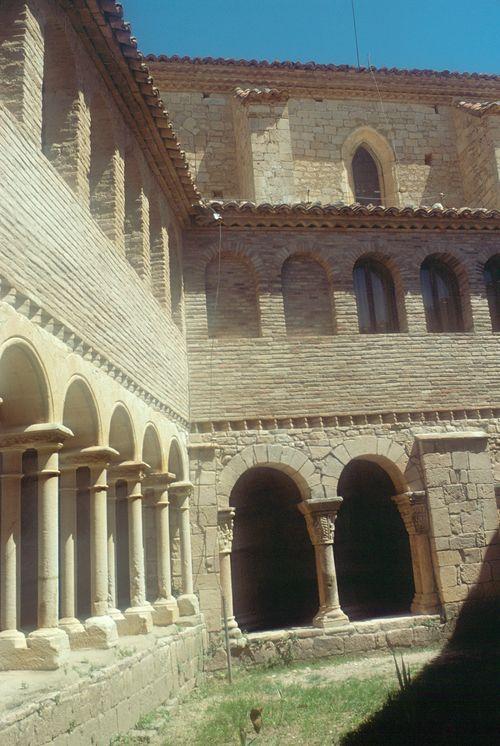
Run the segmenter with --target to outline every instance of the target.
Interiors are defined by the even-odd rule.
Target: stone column
[[[130,461],[121,463],[114,474],[115,478],[125,480],[127,485],[129,547],[130,607],[124,611],[124,616],[128,623],[129,634],[146,634],[152,630],[153,622],[153,608],[146,600],[144,553],[143,537],[142,502],[143,498],[142,483],[149,465],[142,462],[134,462]]]
[[[62,447],[62,442],[52,442],[43,444],[37,443],[38,469],[37,475],[38,481],[38,628],[28,636],[29,644],[35,653],[53,658],[55,651],[65,653],[69,648],[68,635],[58,627],[59,619],[59,553],[58,548],[59,540],[59,452]],[[55,661],[53,666],[47,663],[47,667],[57,667]]]
[[[193,485],[188,481],[179,481],[171,484],[169,488],[169,495],[174,501],[175,506],[179,513],[180,552],[181,558],[182,594],[177,600],[180,615],[184,617],[194,616],[199,614],[199,605],[198,600],[194,593],[192,566],[191,537],[191,533],[189,507],[189,498],[193,489]]]
[[[154,618],[155,624],[166,625],[176,622],[179,617],[179,611],[176,599],[172,596],[171,567],[170,529],[169,511],[170,507],[168,491],[168,485],[176,476],[172,474],[168,472],[162,474],[152,474],[148,480],[154,484],[154,506],[156,518],[157,579],[158,583],[158,596],[153,605],[155,612]]]
[[[19,596],[21,511],[22,450],[7,450],[2,453],[1,494],[0,537],[0,563],[1,573],[0,596],[0,654],[4,655],[17,649],[26,647],[24,634],[17,629],[19,613],[18,602]]]
[[[76,468],[74,464],[65,462],[62,457],[60,483],[60,565],[61,587],[61,618],[58,625],[70,636],[70,641],[84,632],[83,626],[76,616],[76,546],[77,536],[76,513]]]
[[[321,627],[327,627],[342,626],[349,622],[347,615],[343,612],[340,606],[333,549],[334,535],[334,525],[337,513],[342,501],[341,496],[329,499],[321,500],[311,500],[300,503],[299,508],[305,517],[310,538],[314,547],[317,573],[320,608],[313,621],[314,626]]]
[[[411,606],[412,613],[419,614],[433,614],[438,612],[440,607],[434,575],[429,539],[429,523],[425,491],[405,493],[391,497],[399,511],[409,536],[415,588],[415,594]]]
[[[110,479],[107,497],[107,557],[108,579],[108,609],[110,614],[114,619],[118,614],[121,619],[123,616],[117,608],[116,575],[116,487],[114,479]]]
[[[241,632],[234,616],[233,601],[233,595],[231,569],[231,556],[233,537],[233,526],[235,510],[232,508],[218,510],[218,535],[219,565],[221,592],[225,603],[230,638],[241,637]]]

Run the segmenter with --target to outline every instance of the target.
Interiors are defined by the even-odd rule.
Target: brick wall
[[[335,233],[295,231],[231,230],[223,228],[223,251],[246,255],[258,277],[261,338],[235,338],[213,341],[208,339],[205,294],[205,267],[217,250],[218,234],[192,231],[186,241],[185,273],[192,419],[217,419],[285,416],[415,409],[489,406],[500,403],[500,382],[498,374],[498,337],[492,332],[482,273],[483,263],[499,249],[495,235],[455,232],[450,236],[437,233],[409,232],[378,234],[358,232]],[[320,260],[328,269],[332,283],[336,334],[298,339],[287,334],[281,285],[282,265],[291,253],[307,254]],[[408,331],[384,335],[360,335],[351,273],[356,260],[367,253],[383,257],[395,273]],[[425,257],[436,252],[453,259],[459,275],[466,319],[470,316],[473,332],[435,335],[427,332],[420,286],[419,267]],[[304,322],[315,318],[316,303],[306,291],[301,298]]]
[[[216,256],[209,263],[206,270],[206,300],[208,333],[210,337],[228,337],[237,338],[258,337],[260,329],[257,288],[253,271],[251,265],[240,257],[234,256]]]
[[[176,326],[115,245],[111,243],[93,220],[87,207],[82,206],[72,191],[45,156],[24,134],[8,111],[0,106],[0,135],[3,145],[0,154],[1,181],[0,252],[5,275],[9,281],[129,374],[131,378],[181,414],[187,417],[187,372],[184,341]]]

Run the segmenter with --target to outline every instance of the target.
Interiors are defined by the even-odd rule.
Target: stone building
[[[500,482],[500,78],[496,76],[209,59],[143,58],[119,7],[110,0],[5,0],[0,7],[0,398],[1,507],[0,516],[0,669],[57,669],[75,649],[115,646],[120,636],[149,635],[162,646],[112,675],[123,677],[118,693],[96,688],[85,735],[101,734],[117,714],[122,729],[199,675],[207,631],[217,647],[224,599],[235,650],[252,650],[252,640],[284,640],[294,627],[304,656],[428,641],[472,593],[488,597],[499,590],[500,560],[495,482]],[[38,744],[59,735],[50,723],[41,736],[33,715],[8,725],[14,742],[35,731]],[[74,716],[58,710],[58,728]]]

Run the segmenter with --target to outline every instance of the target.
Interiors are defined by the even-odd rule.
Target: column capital
[[[233,527],[235,511],[233,507],[226,509],[222,509],[218,511],[218,542],[219,554],[231,554],[233,538]]]
[[[68,428],[61,424],[51,423],[42,423],[23,427],[19,427],[4,431],[0,435],[0,451],[24,451],[29,449],[44,450],[60,450],[67,439],[73,437],[73,432]]]
[[[118,451],[108,446],[92,446],[87,448],[66,450],[62,452],[60,457],[61,463],[61,469],[73,467],[77,468],[84,466],[108,466],[110,463],[115,462],[119,455]]]
[[[145,478],[150,467],[147,463],[139,461],[124,461],[113,465],[110,471],[112,478],[116,480],[134,480],[141,483]]]
[[[334,538],[334,525],[338,509],[342,503],[343,499],[339,496],[333,498],[329,498],[322,500],[312,500],[301,502],[298,506],[300,511],[304,514],[309,534],[313,545],[322,545],[333,544]]]
[[[144,489],[149,490],[153,493],[151,503],[153,507],[169,504],[168,493],[169,486],[175,481],[176,477],[174,473],[166,471],[167,472],[154,472],[147,474],[144,484]]]
[[[190,481],[184,480],[186,481],[180,481],[174,482],[169,485],[168,490],[170,497],[177,501],[176,507],[180,509],[187,508],[187,501],[192,494],[194,487]]]
[[[396,505],[401,515],[402,519],[409,534],[427,534],[429,530],[429,520],[427,506],[427,494],[423,489],[422,491],[408,492],[396,495],[391,498]]]

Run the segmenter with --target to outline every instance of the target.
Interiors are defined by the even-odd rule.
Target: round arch
[[[163,453],[158,432],[156,428],[152,423],[148,423],[145,430],[142,445],[142,460],[151,467],[152,470],[156,472],[161,472],[163,468]]]
[[[115,407],[110,421],[108,442],[110,447],[113,448],[119,452],[121,461],[127,461],[134,460],[137,452],[135,435],[131,417],[129,412],[123,403],[118,403]]]
[[[355,202],[355,192],[352,168],[352,160],[356,151],[360,146],[365,148],[375,160],[379,173],[379,180],[382,191],[382,204],[387,207],[399,207],[396,171],[396,159],[392,148],[384,136],[371,127],[363,126],[351,132],[342,145],[342,158],[344,174],[344,188],[347,195],[347,202]]]
[[[339,479],[338,493],[344,498],[336,519],[334,550],[341,606],[351,620],[357,620],[410,613],[415,593],[414,569],[410,538],[399,508],[392,499],[398,490],[386,467],[391,463],[385,459],[370,459],[357,457],[351,460],[343,469]]]
[[[168,472],[175,474],[176,481],[183,481],[185,478],[186,470],[181,447],[176,437],[171,439],[168,455]]]
[[[1,408],[1,422],[3,427],[12,427],[42,423],[50,421],[53,413],[52,398],[47,374],[40,358],[35,349],[24,340],[14,339],[8,341],[0,355],[0,396],[3,401]]]
[[[231,459],[221,471],[218,484],[218,495],[220,507],[229,507],[230,496],[237,479],[252,467],[270,467],[283,472],[292,478],[299,490],[302,500],[324,497],[320,476],[310,459],[300,450],[286,446],[259,444],[245,448]]]
[[[71,440],[70,448],[83,448],[98,445],[102,442],[102,435],[101,420],[96,399],[91,388],[85,379],[79,376],[72,379],[69,383],[64,397],[63,414],[63,424],[73,432],[74,436]]]
[[[329,473],[337,482],[345,466],[352,460],[361,459],[379,464],[388,474],[394,485],[396,494],[402,494],[409,491],[423,491],[425,487],[417,455],[412,452],[409,456],[403,446],[387,438],[380,438],[373,436],[360,436],[360,437],[347,440],[333,449],[332,456],[334,460],[329,463]]]

